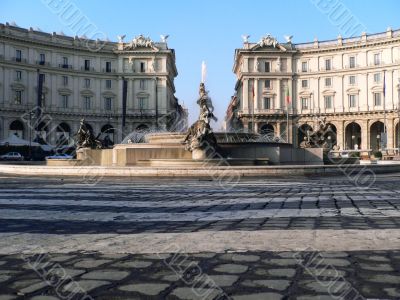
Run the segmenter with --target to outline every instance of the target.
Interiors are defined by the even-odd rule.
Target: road
[[[0,299],[260,299],[400,299],[400,174],[377,175],[375,182],[357,187],[347,176],[327,177],[254,178],[242,180],[236,184],[224,184],[204,179],[105,179],[88,185],[79,178],[38,178],[1,176],[0,184]]]

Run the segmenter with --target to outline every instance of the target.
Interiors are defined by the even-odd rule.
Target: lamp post
[[[28,113],[29,119],[29,133],[28,131],[29,135],[29,158],[31,161],[32,152],[32,148],[31,150],[32,144],[32,118],[34,118],[34,113],[35,112],[31,111]]]
[[[379,134],[378,133],[376,137],[377,139],[377,146],[378,150],[377,148],[378,152],[380,148],[380,141],[381,135]]]

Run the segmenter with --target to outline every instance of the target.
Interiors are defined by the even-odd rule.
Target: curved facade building
[[[318,119],[328,121],[334,133],[329,139],[344,149],[362,149],[393,148],[399,146],[400,60],[400,30],[393,31],[389,27],[386,32],[368,35],[364,33],[359,37],[345,38],[340,37],[330,41],[321,41],[315,40],[311,43],[295,44],[289,39],[284,43],[280,43],[274,38],[270,36],[263,37],[258,43],[244,42],[243,47],[235,50],[235,62],[233,70],[237,77],[235,100],[238,105],[236,113],[245,130],[267,132],[282,136],[297,145],[301,143],[308,128],[316,126]],[[289,102],[285,100],[289,93]]]
[[[0,25],[0,139],[16,134],[22,138],[34,140],[40,138],[51,144],[72,142],[73,135],[79,127],[80,118],[84,118],[96,135],[102,132],[118,143],[125,135],[134,130],[155,127],[169,127],[186,118],[185,114],[174,95],[175,91],[174,79],[177,75],[174,49],[169,49],[166,42],[154,42],[145,36],[138,36],[130,42],[125,42],[121,39],[117,42],[103,42],[98,51],[91,51],[92,47],[88,47],[88,42],[95,43],[97,41],[88,41],[83,38],[65,36],[55,33],[51,34],[12,26],[7,23]],[[41,92],[38,96],[38,89],[41,85]],[[177,126],[185,126],[182,122]]]

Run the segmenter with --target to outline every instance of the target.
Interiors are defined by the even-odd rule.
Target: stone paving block
[[[146,295],[151,296],[155,296],[162,292],[164,290],[169,287],[169,284],[161,283],[135,283],[133,284],[129,284],[121,286],[118,289],[122,291],[131,292],[137,292]]]
[[[290,283],[290,281],[286,280],[246,280],[241,283],[244,286],[257,288],[258,287],[265,287],[276,290],[281,291],[283,291],[289,287]]]
[[[234,264],[222,264],[215,267],[214,270],[215,271],[223,273],[234,274],[238,274],[245,273],[248,269],[248,267],[244,265]]]
[[[74,267],[78,268],[82,268],[86,269],[95,268],[105,264],[111,262],[111,260],[93,259],[84,259],[79,261],[74,264]]]
[[[209,299],[213,299],[222,293],[219,290],[215,289],[207,289],[184,287],[179,287],[174,289],[171,293],[171,294],[179,299],[184,300],[198,300]]]
[[[12,300],[17,298],[17,296],[13,295],[0,295],[0,300]]]
[[[383,271],[387,272],[394,271],[393,267],[391,265],[383,263],[374,263],[376,264],[368,263],[359,263],[360,267],[365,270],[378,271]]]
[[[110,280],[112,281],[121,280],[128,276],[130,273],[126,271],[122,271],[106,269],[104,269],[100,270],[92,271],[81,276],[82,279],[86,279],[105,280]]]
[[[153,263],[152,261],[136,260],[134,261],[128,261],[118,262],[114,264],[110,265],[113,267],[120,268],[129,268],[140,269],[150,267]]]
[[[275,258],[277,259],[273,258],[272,259],[268,259],[262,260],[264,263],[269,264],[280,266],[295,266],[299,264],[299,263],[296,259],[292,258],[281,258],[283,259]]]
[[[255,293],[253,294],[234,295],[231,298],[234,300],[258,300],[262,299],[275,300],[279,300],[283,299],[283,295],[275,293]]]
[[[208,285],[215,285],[220,287],[224,287],[231,286],[239,279],[239,276],[231,275],[208,275],[210,276],[206,276],[205,280],[208,281],[210,278],[212,281],[212,283]]]
[[[107,285],[111,284],[110,283],[109,281],[95,280],[81,280],[77,281],[74,281],[69,283],[64,286],[63,290],[67,292],[73,292],[77,290],[77,288],[78,288],[84,292],[89,292],[97,288]]]

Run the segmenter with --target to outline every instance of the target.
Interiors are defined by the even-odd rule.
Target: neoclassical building
[[[325,119],[331,126],[332,131],[330,139],[342,149],[373,149],[382,148],[382,144],[389,148],[398,147],[400,95],[400,30],[394,31],[389,27],[386,32],[375,34],[363,34],[357,37],[347,38],[338,37],[334,40],[324,41],[315,40],[309,43],[294,44],[288,36],[285,43],[280,43],[270,35],[265,36],[257,43],[252,43],[245,36],[243,47],[235,51],[233,70],[237,77],[235,88],[235,95],[231,104],[237,105],[236,115],[245,131],[272,132],[283,137],[296,145],[301,143],[308,128],[316,126],[316,120]],[[386,125],[387,139],[385,139],[385,123]],[[290,102],[286,101],[288,93]]]
[[[39,137],[51,144],[69,142],[79,127],[80,119],[84,118],[96,135],[100,133],[106,134],[115,142],[119,142],[127,134],[136,129],[159,127],[164,128],[174,126],[178,121],[178,126],[185,126],[184,121],[187,116],[174,95],[175,91],[174,79],[177,75],[174,49],[169,49],[165,39],[159,42],[154,42],[150,39],[141,35],[128,42],[124,42],[121,36],[117,42],[87,40],[83,37],[71,37],[54,33],[50,34],[35,30],[16,27],[7,23],[0,25],[0,140],[14,134],[26,139]],[[98,45],[98,47],[88,47],[89,43]],[[42,86],[41,93],[38,93],[38,86]]]

